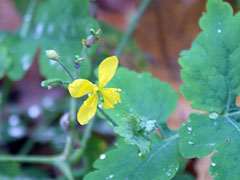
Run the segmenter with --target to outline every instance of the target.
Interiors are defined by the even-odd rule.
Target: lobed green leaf
[[[233,10],[229,4],[220,0],[209,0],[207,4],[207,11],[200,20],[200,26],[203,31],[197,37],[189,50],[183,52],[179,62],[182,67],[181,76],[184,82],[181,88],[183,95],[192,102],[192,107],[196,109],[208,111],[211,114],[193,114],[189,116],[190,120],[184,124],[179,131],[180,137],[179,146],[181,154],[186,158],[192,158],[197,157],[202,158],[214,151],[215,152],[211,158],[212,162],[209,170],[210,174],[214,176],[214,180],[238,180],[240,176],[240,139],[239,108],[235,104],[236,97],[240,92],[240,12],[233,16]]]
[[[158,137],[152,141],[155,141],[150,152],[145,161],[141,161],[137,154],[137,148],[134,146],[128,145],[122,142],[118,144],[116,149],[110,151],[103,157],[95,162],[94,166],[97,170],[85,176],[84,180],[112,179],[119,180],[146,180],[144,179],[153,180],[159,179],[164,180],[168,180],[172,179],[175,175],[179,168],[179,161],[181,157],[178,150],[178,136],[174,135],[168,139],[162,140]]]

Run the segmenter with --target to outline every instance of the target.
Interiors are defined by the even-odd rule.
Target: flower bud
[[[59,60],[59,56],[55,50],[46,50],[45,52],[47,57],[52,60],[57,61]]]
[[[100,39],[96,36],[94,35],[92,35],[90,36],[85,40],[82,40],[82,42],[85,46],[85,47],[89,48],[90,47]]]
[[[101,31],[99,28],[96,32],[95,29],[91,28],[90,31],[90,32],[93,36],[97,36]]]

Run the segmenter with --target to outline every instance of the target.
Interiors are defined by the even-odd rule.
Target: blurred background
[[[69,106],[67,96],[67,91],[60,87],[55,87],[50,90],[41,87],[41,82],[44,78],[39,71],[38,54],[38,50],[34,57],[32,64],[27,67],[27,71],[23,78],[14,82],[5,77],[0,80],[0,88],[2,93],[5,89],[10,89],[8,98],[4,107],[1,121],[3,122],[0,128],[0,147],[1,151],[15,154],[54,154],[61,151],[65,142],[62,131],[58,124],[58,121]],[[156,77],[163,81],[167,81],[178,93],[181,84],[180,73],[180,67],[178,64],[179,53],[184,49],[188,49],[196,36],[200,31],[198,21],[200,17],[205,10],[206,0],[152,0],[140,20],[136,28],[128,45],[124,50],[120,60],[121,64],[131,69],[141,72],[149,71]],[[141,1],[137,0],[93,0],[90,4],[90,13],[92,17],[96,18],[99,22],[102,33],[97,51],[102,51],[108,54],[113,54],[123,34],[126,30],[131,22],[136,12]],[[21,25],[23,20],[21,9],[24,9],[28,2],[27,0],[0,0],[0,31],[6,31],[10,33],[16,32]],[[109,128],[103,125],[99,124],[99,126],[103,126],[102,131],[95,129],[94,134],[90,141],[89,149],[88,153],[89,165],[102,153],[106,151],[107,145],[113,142],[114,136]],[[193,112],[188,101],[183,98],[181,94],[176,112],[169,119],[168,124],[171,129],[178,129],[184,121],[188,120],[188,115]],[[197,180],[208,180],[212,179],[208,174],[208,168],[210,163],[209,157],[202,159],[195,159],[190,161],[187,167],[187,171],[194,175]],[[45,165],[31,166],[24,173],[29,176],[38,174],[44,178],[45,176],[43,172],[48,172],[53,177],[58,174],[57,170]],[[238,1],[232,0],[228,0],[237,12],[238,6]],[[11,172],[18,173],[19,168],[12,165]],[[43,113],[45,118],[51,120],[51,122],[43,122]],[[0,173],[3,168],[0,163]],[[102,57],[95,57],[100,61]],[[4,169],[4,173],[10,170]],[[96,149],[93,153],[91,149]]]

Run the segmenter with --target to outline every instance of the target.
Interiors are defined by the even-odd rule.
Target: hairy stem
[[[129,39],[140,19],[143,13],[147,7],[151,0],[143,0],[140,5],[135,17],[133,19],[130,25],[127,30],[127,31],[124,35],[115,53],[118,58],[120,58],[121,55]]]
[[[57,61],[65,71],[69,76],[72,80],[75,80],[71,73],[70,72],[66,67],[61,61]]]

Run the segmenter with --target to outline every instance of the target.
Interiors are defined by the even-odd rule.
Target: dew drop
[[[142,74],[138,74],[138,78],[142,78]]]
[[[219,33],[223,32],[219,29],[216,31]]]
[[[169,176],[172,174],[170,172],[166,172],[166,175]]]
[[[102,160],[106,158],[106,155],[105,154],[101,154],[99,158]]]
[[[141,152],[137,154],[139,155],[137,156],[140,156],[141,158],[142,154]]]
[[[110,177],[109,178],[111,179],[115,176],[112,174],[108,176]]]
[[[214,113],[209,114],[209,118],[211,119],[215,119],[214,120],[218,118],[219,116],[216,112],[212,112]]]
[[[211,164],[214,168],[216,165],[216,163],[212,162]]]
[[[210,143],[209,146],[215,146],[217,144],[215,143]]]
[[[192,127],[188,127],[186,128],[190,131],[192,131]]]
[[[192,141],[188,141],[188,144],[193,145],[194,143]]]

